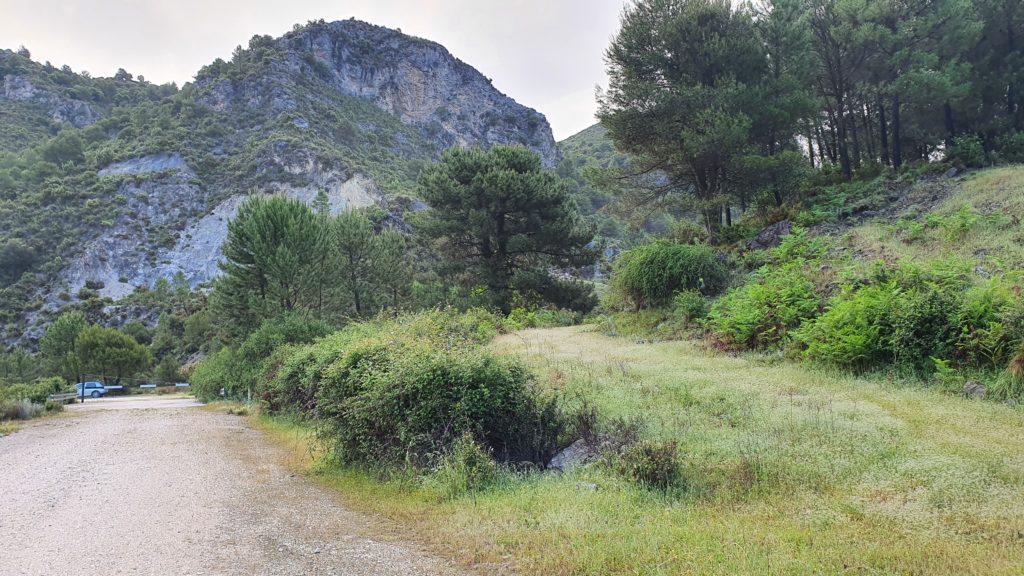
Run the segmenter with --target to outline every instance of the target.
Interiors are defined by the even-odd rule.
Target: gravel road
[[[42,421],[0,440],[0,574],[7,575],[352,575],[455,575],[459,571],[411,544],[394,540],[401,531],[378,520],[345,509],[330,492],[292,474],[282,465],[288,453],[246,425],[244,418],[201,410],[184,401],[155,399],[134,407],[110,404],[117,409],[100,409],[106,401],[97,401],[86,411]]]

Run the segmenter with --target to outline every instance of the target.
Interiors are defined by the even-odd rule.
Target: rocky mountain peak
[[[221,112],[236,106],[270,109],[276,112],[302,112],[302,105],[295,97],[295,85],[322,84],[338,93],[367,100],[398,118],[402,123],[418,128],[421,135],[438,153],[452,146],[490,146],[500,144],[519,144],[535,150],[549,167],[554,167],[560,158],[550,128],[543,115],[516,102],[496,89],[483,74],[455,57],[439,44],[403,34],[399,31],[355,20],[332,22],[314,22],[296,29],[280,38],[254,37],[247,50],[236,54],[232,63],[216,62],[200,71],[195,85],[199,92],[198,102]],[[256,61],[250,72],[239,72],[229,67],[244,68],[244,63]]]

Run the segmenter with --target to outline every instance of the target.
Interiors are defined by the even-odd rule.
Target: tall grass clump
[[[611,282],[613,293],[622,303],[624,307],[631,307],[638,310],[669,305],[677,292],[691,290],[706,295],[713,295],[722,291],[728,283],[729,275],[728,269],[712,248],[702,245],[687,245],[660,240],[622,253],[617,260]]]

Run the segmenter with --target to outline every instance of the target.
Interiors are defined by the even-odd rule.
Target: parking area
[[[108,397],[95,399],[87,398],[84,403],[75,403],[65,406],[66,410],[72,412],[81,412],[105,410],[169,409],[177,409],[197,407],[202,405],[192,397],[184,395],[174,395],[154,396],[148,395],[144,396],[132,396]]]

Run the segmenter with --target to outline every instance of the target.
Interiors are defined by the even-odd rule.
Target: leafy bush
[[[966,135],[955,138],[953,145],[947,153],[947,160],[954,162],[966,167],[983,167],[986,163],[986,155],[982,141],[979,137],[972,135]]]
[[[707,299],[696,290],[685,290],[676,294],[673,300],[673,312],[675,317],[689,323],[698,320],[703,319],[707,314],[709,307]]]
[[[1005,366],[1011,352],[1024,338],[1024,326],[1020,321],[1020,306],[1010,290],[996,278],[982,286],[969,287],[966,275],[939,265],[927,270],[908,266],[895,269],[881,269],[863,285],[848,288],[832,299],[825,313],[804,325],[794,336],[805,346],[804,354],[807,358],[842,367],[861,370],[880,365],[893,364],[922,374],[932,367],[936,358],[955,360],[958,364],[990,369]]]
[[[445,451],[459,437],[469,433],[501,461],[544,464],[553,456],[562,427],[560,415],[552,398],[542,398],[535,390],[532,376],[521,363],[494,357],[476,349],[442,350],[416,343],[401,344],[384,339],[371,339],[356,346],[327,370],[320,382],[317,404],[322,423],[321,436],[329,442],[343,461],[367,463],[403,463],[425,466],[431,455]]]
[[[795,262],[779,268],[765,266],[756,273],[750,282],[729,292],[716,302],[709,314],[708,327],[718,340],[728,348],[762,349],[781,343],[789,332],[798,328],[802,322],[818,315],[821,298],[816,292],[816,287],[808,278],[801,262]]]
[[[535,388],[532,375],[519,363],[493,357],[479,347],[503,329],[499,318],[480,309],[461,314],[450,311],[435,311],[350,326],[341,331],[304,346],[283,346],[270,356],[258,377],[262,404],[271,413],[290,412],[317,420],[320,435],[341,461],[368,464],[404,464],[422,468],[430,467],[438,455],[447,453],[458,439],[467,434],[500,461],[544,463],[553,455],[564,421],[553,399],[541,396]]]
[[[852,293],[843,293],[835,299],[827,312],[821,316],[808,322],[795,334],[795,338],[806,346],[805,357],[846,368],[863,368],[885,359],[888,347],[885,341],[889,336],[891,327],[884,325],[890,321],[897,295],[891,285],[867,287]]]
[[[44,410],[44,406],[25,399],[12,401],[0,401],[0,421],[5,420],[26,420],[34,418],[42,414]]]
[[[728,270],[712,249],[706,246],[677,244],[660,240],[622,253],[616,262],[612,278],[612,289],[638,309],[668,305],[676,292],[683,290],[695,290],[706,295],[721,293],[728,281]]]
[[[44,404],[47,400],[48,396],[52,394],[71,391],[71,387],[61,378],[57,377],[51,377],[39,381],[33,384],[0,385],[0,401],[16,401],[27,400],[36,404]]]
[[[1004,136],[998,140],[998,144],[999,153],[1002,159],[1009,162],[1024,162],[1024,132],[1018,132]]]
[[[641,441],[626,449],[618,458],[615,468],[620,475],[645,487],[661,490],[667,490],[678,485],[682,479],[681,468],[676,444],[672,442],[661,442]]]
[[[190,376],[194,391],[200,399],[209,400],[219,397],[222,387],[228,397],[237,399],[250,396],[256,389],[259,378],[266,370],[266,363],[276,351],[286,345],[307,343],[331,333],[331,329],[325,322],[294,313],[288,313],[266,321],[237,348],[225,348],[201,362]]]

